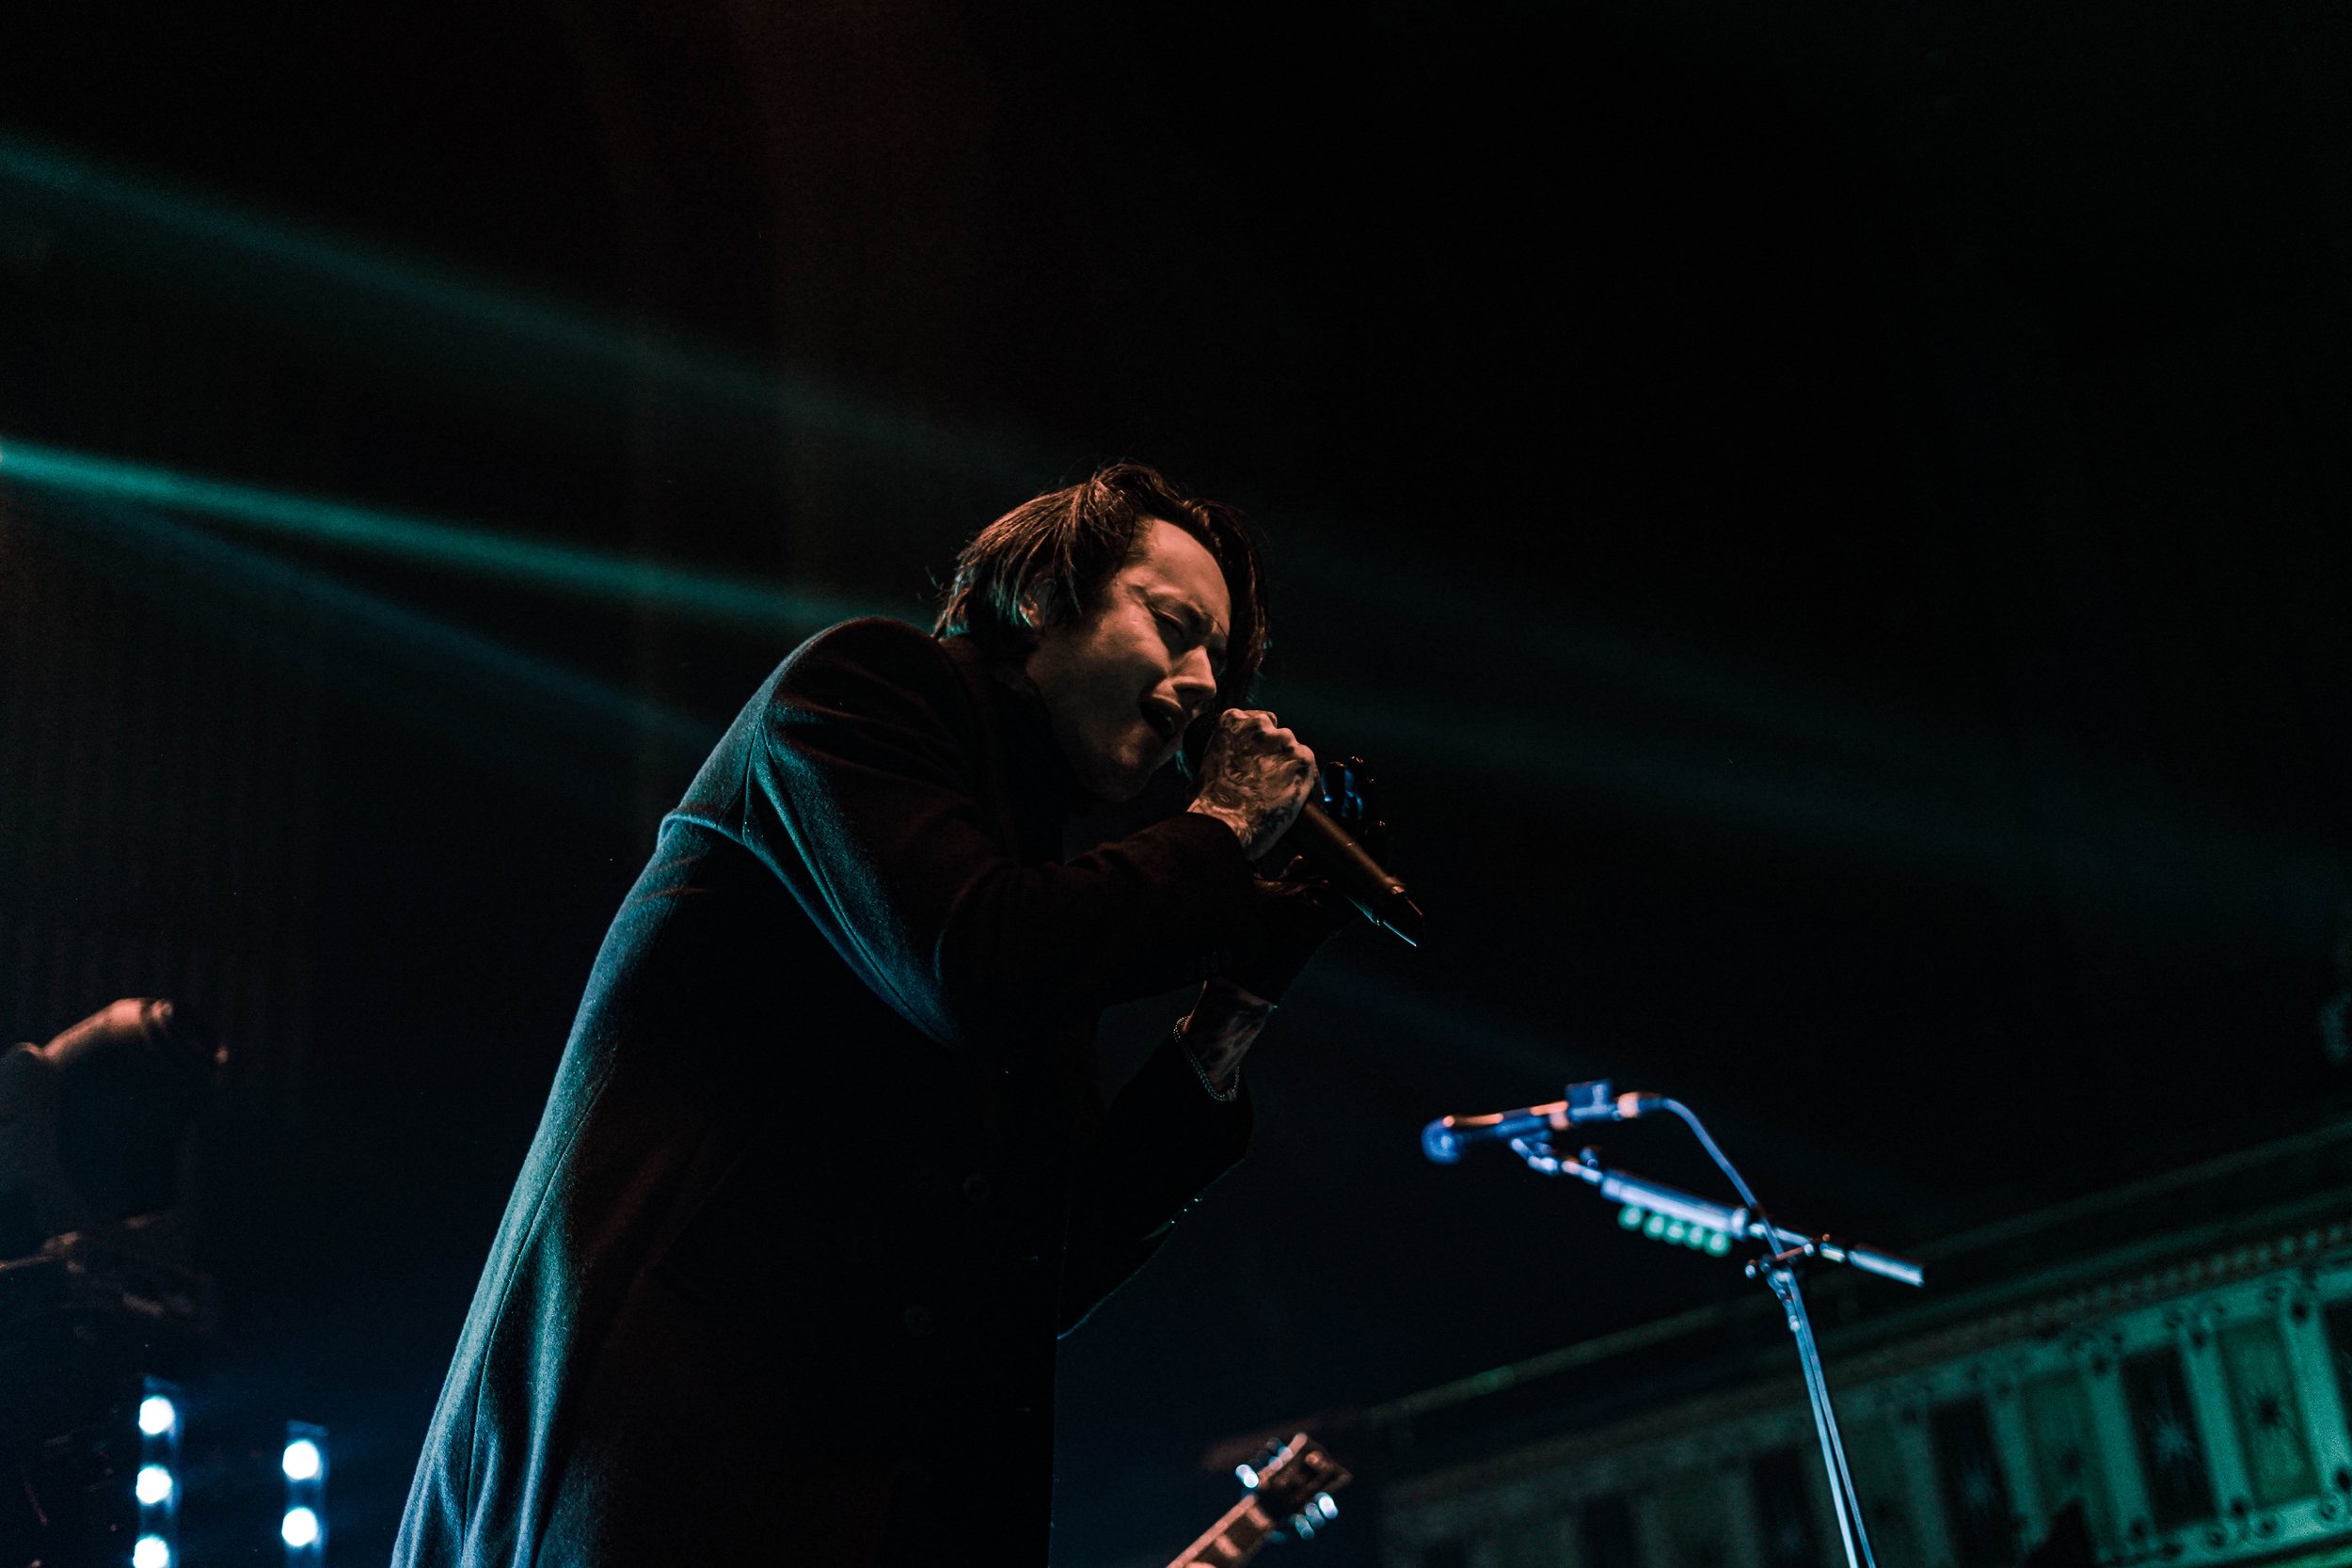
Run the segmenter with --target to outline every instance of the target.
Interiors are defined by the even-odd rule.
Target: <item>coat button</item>
[[[985,1203],[993,1194],[993,1188],[986,1175],[975,1172],[966,1176],[961,1182],[961,1192],[970,1203],[977,1205]]]
[[[928,1309],[919,1304],[906,1308],[901,1318],[907,1333],[914,1338],[927,1338],[933,1332],[933,1318]]]

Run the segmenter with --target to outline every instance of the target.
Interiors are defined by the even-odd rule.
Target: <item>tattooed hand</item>
[[[1188,810],[1223,820],[1236,834],[1249,859],[1258,860],[1288,831],[1315,789],[1318,777],[1314,754],[1266,711],[1235,709],[1223,713],[1206,749],[1198,794]]]

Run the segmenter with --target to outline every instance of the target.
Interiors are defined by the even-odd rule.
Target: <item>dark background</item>
[[[1782,1212],[1900,1246],[2344,1109],[2345,1064],[2318,1020],[2345,974],[2352,503],[2352,22],[2326,5],[1380,5],[1285,15],[1261,7],[427,3],[73,7],[12,20],[0,87],[0,1033],[38,1040],[119,993],[178,994],[213,1009],[239,1053],[199,1160],[198,1211],[230,1304],[206,1399],[333,1428],[337,1560],[382,1557],[443,1367],[600,932],[703,746],[796,633],[579,598],[469,571],[8,480],[10,439],[745,576],[915,620],[959,540],[1025,496],[1128,455],[1251,511],[1273,541],[1277,644],[1265,697],[1315,745],[1372,756],[1433,936],[1417,954],[1343,937],[1255,1056],[1261,1149],[1064,1352],[1057,1564],[1158,1563],[1218,1512],[1232,1484],[1195,1463],[1212,1439],[1326,1408],[1359,1406],[1741,1290],[1724,1268],[1617,1235],[1608,1209],[1501,1162],[1437,1169],[1415,1148],[1425,1118],[1553,1097],[1564,1079],[1608,1073],[1697,1103]],[[1644,1125],[1611,1140],[1612,1155],[1667,1178],[1702,1179],[1677,1133]],[[1182,1005],[1174,997],[1116,1018],[1106,1074]]]

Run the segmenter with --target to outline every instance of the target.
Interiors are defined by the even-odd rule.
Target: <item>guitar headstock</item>
[[[1350,1473],[1303,1432],[1285,1443],[1268,1446],[1254,1462],[1236,1465],[1235,1473],[1248,1492],[1216,1525],[1169,1564],[1169,1568],[1232,1567],[1248,1560],[1269,1541],[1310,1539],[1338,1515],[1331,1495],[1351,1481]]]
[[[1268,1539],[1308,1539],[1337,1516],[1337,1507],[1330,1495],[1352,1480],[1350,1473],[1314,1440],[1302,1433],[1263,1456],[1258,1464],[1236,1466],[1236,1475],[1268,1518],[1279,1522]]]

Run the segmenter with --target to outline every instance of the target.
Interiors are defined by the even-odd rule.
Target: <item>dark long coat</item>
[[[1044,1563],[1049,1513],[1054,1340],[1145,1260],[1180,1210],[1244,1153],[1250,1105],[1214,1101],[1173,1043],[1162,1045],[1106,1111],[1092,1087],[1091,1044],[1100,1008],[1201,978],[1252,918],[1257,885],[1234,835],[1214,819],[1184,814],[1063,863],[1059,836],[1079,795],[1034,703],[993,680],[969,643],[869,619],[833,627],[793,653],[746,705],[674,814],[600,950],[543,1119],[478,1288],[409,1497],[395,1564]]]

